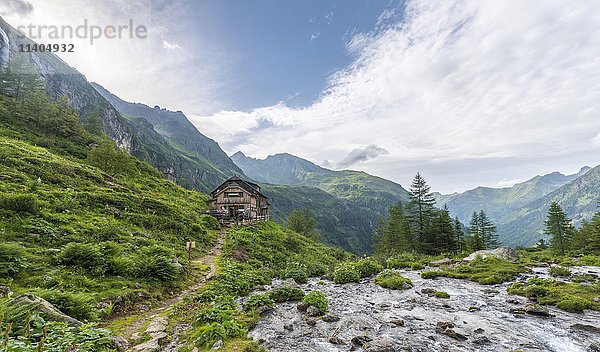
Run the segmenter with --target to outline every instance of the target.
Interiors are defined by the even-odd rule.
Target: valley
[[[431,188],[419,168],[446,162],[445,158],[426,157],[423,165],[414,161],[426,147],[446,148],[445,141],[416,140],[411,125],[394,130],[393,148],[374,145],[384,141],[391,121],[405,113],[384,114],[379,108],[400,105],[410,108],[433,92],[399,102],[388,102],[374,110],[347,117],[349,128],[337,113],[357,101],[328,105],[331,95],[350,73],[341,71],[328,77],[326,90],[313,105],[300,108],[279,105],[249,111],[228,111],[243,106],[231,103],[210,111],[214,115],[229,114],[233,128],[220,138],[210,138],[219,125],[207,116],[127,101],[95,82],[52,52],[20,52],[20,46],[34,43],[0,17],[0,352],[185,352],[350,351],[365,352],[423,351],[600,352],[600,166],[597,161],[570,175],[554,172],[501,188],[477,187],[461,193],[442,194]],[[315,106],[334,109],[321,114],[336,122],[343,136],[364,113],[369,128],[381,111],[386,123],[382,130],[360,130],[346,146],[324,150],[321,165],[287,152],[293,141],[267,136],[300,126]],[[365,172],[366,166],[386,165],[392,170],[411,170],[412,184],[393,182],[408,175],[392,175],[391,180]],[[156,37],[153,45],[176,56],[186,57],[188,47]],[[242,151],[272,147],[256,144],[258,135],[281,149],[261,159],[248,156]],[[347,56],[380,36],[363,35],[344,45]],[[365,73],[367,88],[352,87],[343,92],[383,92],[390,96],[401,93],[370,87],[372,77]],[[372,55],[347,69],[359,71],[386,55]],[[382,24],[394,14],[386,11],[376,19],[378,30],[394,31]],[[419,118],[433,106],[459,104],[451,101],[417,110]],[[456,151],[457,165],[470,154]],[[294,115],[290,126],[282,122],[287,113]],[[444,122],[431,129],[451,130]],[[146,82],[135,82],[136,89],[144,90]],[[189,92],[173,90],[170,94],[180,96]],[[460,31],[466,20],[449,32]],[[404,43],[410,49],[416,36]],[[313,32],[310,43],[322,36]],[[326,160],[326,152],[339,158]],[[300,93],[287,95],[293,101]]]

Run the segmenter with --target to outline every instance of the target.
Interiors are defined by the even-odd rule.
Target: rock
[[[403,326],[405,325],[405,321],[401,319],[398,319],[390,321],[391,324],[397,327]]]
[[[471,306],[468,308],[469,312],[480,311],[481,309],[479,307],[475,306]]]
[[[11,295],[12,293],[12,291],[10,287],[2,285],[0,285],[0,298],[5,297],[7,297]]]
[[[330,337],[328,341],[333,344],[338,345],[346,345],[347,343],[339,337],[333,336],[331,337]]]
[[[445,258],[438,260],[427,263],[430,265],[428,266],[436,267],[448,265],[452,264],[452,260],[448,258]]]
[[[499,293],[499,291],[493,289],[487,288],[485,289],[483,289],[482,292],[488,295],[495,295]]]
[[[573,330],[579,330],[593,333],[598,334],[600,334],[600,327],[592,326],[594,325],[580,324],[574,324],[569,327]]]
[[[510,298],[506,300],[506,303],[513,304],[521,304],[522,302],[520,300],[512,298]]]
[[[481,328],[478,328],[473,331],[476,333],[481,334],[481,333],[485,332],[485,330]]]
[[[180,273],[185,271],[185,267],[180,263],[176,257],[175,257],[171,259],[171,262],[173,266],[177,267]]]
[[[295,281],[294,279],[290,278],[285,280],[284,280],[274,285],[273,284],[273,289],[282,288],[299,288],[299,286]]]
[[[136,346],[133,348],[137,351],[142,352],[156,352],[160,351],[161,348],[158,341],[156,340],[151,340],[149,341],[144,343]]]
[[[551,317],[551,315],[548,310],[548,309],[542,306],[535,304],[530,304],[523,306],[523,310],[528,314],[536,316],[547,317]]]
[[[267,306],[259,306],[256,310],[257,313],[262,316],[274,310],[272,309],[274,308]]]
[[[361,348],[364,347],[367,343],[372,341],[372,338],[368,336],[356,336],[351,339],[351,341],[354,346],[361,347]]]
[[[25,294],[17,297],[7,302],[7,307],[17,307],[30,306],[35,307],[35,310],[44,314],[48,320],[66,323],[71,326],[81,326],[83,323],[65,314],[60,311],[50,303],[42,298],[31,294]]]
[[[340,320],[340,317],[336,315],[329,313],[324,316],[323,316],[322,320],[326,322],[336,322]]]
[[[489,344],[492,342],[486,336],[480,335],[482,336],[477,336],[471,340],[472,343],[476,345],[484,345]]]
[[[366,352],[393,352],[397,351],[396,344],[392,339],[385,337],[374,339],[375,340],[365,343],[364,348]]]
[[[158,316],[157,316],[149,323],[145,330],[145,332],[149,333],[149,334],[153,333],[164,332],[165,331],[168,324],[168,320],[166,317]]]
[[[211,349],[213,350],[217,350],[221,348],[223,345],[223,341],[221,340],[217,340],[219,341],[216,341],[213,345]]]
[[[422,290],[421,288],[421,293],[429,295],[434,293],[435,291],[436,293],[436,290],[432,288],[423,288]]]
[[[293,331],[294,329],[292,324],[286,324],[282,327],[286,330],[289,331]]]
[[[519,257],[515,249],[508,247],[501,247],[491,250],[483,250],[477,251],[473,253],[467,257],[463,258],[463,261],[471,261],[475,260],[478,256],[482,258],[493,257],[509,261],[514,262],[518,261]]]
[[[441,321],[437,323],[436,327],[436,331],[437,333],[446,335],[457,340],[463,341],[468,339],[466,336],[455,331],[453,329],[455,326],[455,324],[451,322],[441,322]]]
[[[589,346],[589,350],[593,352],[600,352],[600,343],[594,342],[592,342]]]
[[[306,314],[309,316],[313,317],[317,317],[321,315],[321,314],[320,310],[316,307],[312,306],[309,306],[306,311]]]
[[[130,345],[126,339],[122,337],[118,336],[113,336],[111,337],[112,343],[112,347],[116,349],[116,351],[120,352],[124,352],[128,350],[130,346]]]
[[[306,321],[307,325],[312,326],[316,325],[317,322],[316,319],[312,318],[307,318],[306,320],[305,318],[305,323]]]

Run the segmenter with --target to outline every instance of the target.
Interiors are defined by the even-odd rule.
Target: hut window
[[[225,195],[227,197],[239,197],[243,196],[243,193],[239,192],[226,192]]]

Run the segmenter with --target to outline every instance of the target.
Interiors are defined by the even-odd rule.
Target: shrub
[[[206,325],[200,327],[194,337],[196,345],[208,348],[214,344],[217,340],[224,340],[228,338],[241,337],[245,336],[247,334],[247,330],[241,325],[235,321],[229,320],[222,323],[213,323]]]
[[[398,272],[388,269],[381,273],[375,278],[374,282],[385,288],[396,289],[407,289],[412,287],[413,285],[411,280],[402,276]]]
[[[547,288],[541,286],[533,285],[535,286],[530,286],[526,287],[524,291],[524,295],[529,298],[533,298],[542,297],[548,295],[549,292]]]
[[[553,266],[549,268],[549,274],[554,277],[567,277],[571,275],[571,273],[570,269],[565,267],[559,266]]]
[[[299,300],[303,298],[304,294],[302,290],[298,288],[288,287],[282,287],[273,290],[269,292],[269,295],[272,300],[278,303],[289,301]]]
[[[556,304],[557,307],[568,312],[583,313],[585,309],[592,309],[592,304],[589,300],[573,296],[568,296]]]
[[[420,276],[424,279],[432,279],[437,277],[444,276],[444,272],[439,270],[429,270],[431,271],[426,271],[421,273]]]
[[[102,255],[99,249],[96,245],[80,243],[68,243],[61,251],[58,256],[61,264],[72,266],[78,266],[87,269],[94,269],[101,265]]]
[[[25,249],[17,244],[5,243],[0,243],[0,278],[11,277],[16,277],[21,271],[27,267],[27,262]]]
[[[299,263],[295,262],[288,265],[283,271],[281,276],[286,279],[291,278],[298,283],[306,283],[308,279],[307,269],[306,265]]]
[[[362,278],[367,277],[374,275],[383,270],[383,267],[375,261],[369,258],[362,258],[356,262],[355,266],[359,273]]]
[[[179,269],[173,264],[169,258],[158,255],[151,256],[143,256],[138,264],[139,266],[137,276],[151,280],[171,282],[177,279],[179,275]]]
[[[200,224],[205,228],[211,230],[218,230],[220,227],[218,220],[212,216],[208,215],[201,215],[200,220]]]
[[[275,302],[268,293],[260,293],[262,294],[257,294],[250,296],[246,302],[244,307],[247,311],[251,310],[255,310],[260,307],[273,307]]]
[[[91,298],[87,295],[83,294],[53,290],[42,290],[37,292],[38,295],[54,305],[54,306],[67,315],[83,321],[93,321],[98,319],[98,312],[95,308],[95,305]]]
[[[308,294],[303,298],[302,305],[306,307],[312,306],[316,307],[319,311],[322,316],[327,312],[328,308],[328,302],[326,298],[322,292],[317,290],[318,291],[313,291]]]
[[[334,283],[341,284],[352,282],[360,282],[360,274],[358,270],[353,262],[344,262],[337,265],[333,271],[332,275],[332,280]]]
[[[36,197],[32,194],[4,194],[0,196],[0,209],[11,211],[18,214],[38,214],[38,206]]]

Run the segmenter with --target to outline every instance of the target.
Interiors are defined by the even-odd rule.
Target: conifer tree
[[[410,187],[410,199],[407,208],[411,224],[411,230],[422,251],[427,252],[432,252],[435,239],[435,235],[432,231],[431,223],[434,211],[435,200],[433,195],[430,191],[430,188],[423,177],[417,173]]]
[[[455,236],[453,223],[446,206],[444,209],[438,211],[433,221],[434,235],[434,246],[433,250],[434,254],[455,252],[458,248]]]
[[[468,228],[469,238],[469,249],[472,251],[476,251],[484,249],[484,245],[482,237],[481,224],[478,212],[474,211]]]
[[[453,227],[454,231],[454,235],[456,239],[457,246],[458,251],[462,251],[464,248],[464,233],[463,229],[462,224],[458,218],[459,217],[455,217]]]
[[[411,235],[409,221],[404,212],[404,208],[399,201],[397,204],[389,207],[389,216],[386,222],[382,218],[376,229],[374,236],[374,243],[375,255],[383,257],[389,257],[403,252],[414,251],[414,246],[413,239]]]
[[[571,242],[574,229],[571,223],[571,221],[561,207],[554,201],[550,206],[545,224],[545,234],[552,236],[550,242],[550,247],[557,251],[562,255],[569,249]]]
[[[304,212],[296,208],[289,216],[287,225],[288,229],[294,231],[314,240],[318,240],[320,236],[319,235],[316,229],[316,221],[308,208]]]
[[[484,249],[493,249],[499,246],[498,238],[496,233],[497,229],[495,224],[489,219],[483,210],[481,210],[478,217],[479,224],[481,237],[483,243]]]
[[[580,253],[595,254],[600,253],[600,212],[596,213],[591,221],[584,221],[581,227],[578,231],[574,231],[571,247],[572,250]]]

